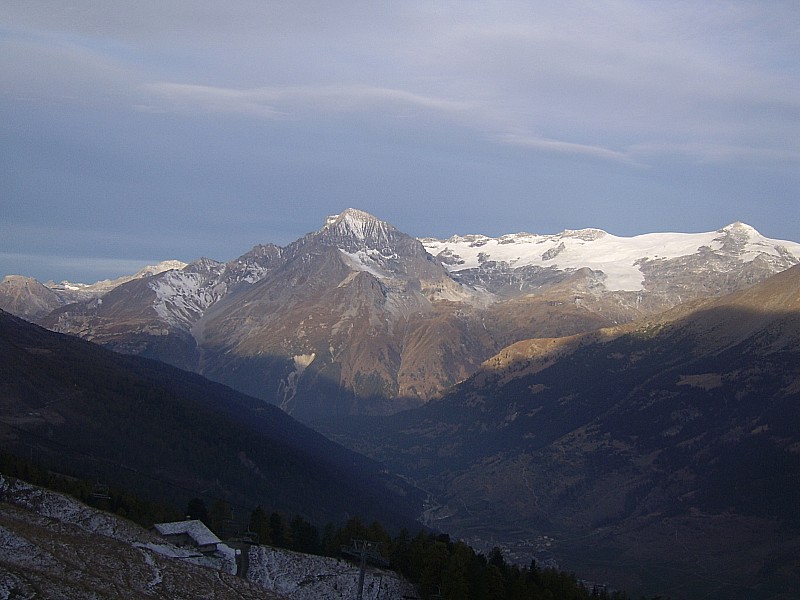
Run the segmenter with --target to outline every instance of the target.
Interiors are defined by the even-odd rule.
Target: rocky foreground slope
[[[234,549],[222,544],[217,554],[206,556],[172,545],[159,536],[128,521],[85,505],[71,498],[20,481],[4,478],[0,473],[0,598],[66,598],[185,599],[212,598],[220,600],[280,600],[286,598],[301,600],[350,600],[358,592],[359,566],[342,560],[308,555],[265,546],[250,546],[247,572],[238,575]],[[396,598],[417,596],[412,586],[392,572],[370,567],[365,578],[364,598]]]
[[[0,596],[7,598],[133,598],[194,599],[198,598],[243,599],[283,598],[236,576],[234,554],[230,548],[214,557],[200,557],[167,543],[161,538],[127,521],[84,505],[68,497],[15,480],[0,477]]]

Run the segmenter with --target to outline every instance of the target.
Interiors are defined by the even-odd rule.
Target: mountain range
[[[423,404],[476,372],[484,361],[512,343],[529,338],[568,336],[653,315],[689,300],[725,294],[746,287],[799,262],[800,243],[766,239],[749,226],[737,222],[715,232],[695,234],[648,234],[624,239],[593,228],[552,235],[455,236],[445,240],[415,239],[372,215],[354,208],[327,219],[323,227],[284,247],[261,244],[228,264],[203,258],[188,265],[165,262],[129,278],[87,286],[66,283],[45,285],[21,276],[7,277],[0,286],[0,307],[56,331],[74,334],[124,353],[154,358],[197,373],[274,404],[307,423],[347,414],[388,414]]]

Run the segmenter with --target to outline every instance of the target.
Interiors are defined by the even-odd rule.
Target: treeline
[[[448,535],[421,531],[412,537],[405,530],[395,537],[384,536],[381,546],[386,549],[385,557],[393,569],[401,573],[415,585],[423,599],[464,600],[582,600],[593,598],[612,600],[628,600],[628,595],[596,588],[589,590],[572,574],[550,568],[540,568],[533,560],[529,567],[523,568],[507,563],[501,551],[496,548],[485,556],[463,542],[451,540]],[[359,523],[350,521],[339,535],[339,539],[346,538],[358,531]],[[377,529],[374,525],[362,534],[366,537]]]
[[[94,482],[63,474],[54,473],[12,454],[0,450],[0,474],[18,479],[50,490],[68,495],[88,505],[114,513],[147,528],[158,522],[167,522],[183,518],[181,514],[174,509],[142,499],[134,494]]]
[[[277,512],[268,512],[259,506],[250,515],[247,534],[257,543],[322,556],[343,557],[342,550],[351,546],[353,540],[367,540],[378,543],[383,558],[390,568],[403,575],[415,585],[423,599],[462,600],[631,600],[627,593],[595,587],[588,589],[572,574],[550,568],[541,568],[533,561],[525,569],[508,563],[498,548],[484,556],[463,542],[451,540],[449,536],[422,531],[413,536],[405,529],[393,538],[378,521],[366,526],[359,518],[350,519],[341,528],[328,523],[321,531],[298,515],[290,519]],[[201,500],[193,499],[187,507],[187,515],[203,520],[219,535],[224,536],[231,520],[230,507],[218,500],[208,511]]]
[[[485,556],[464,543],[451,540],[449,536],[422,531],[413,536],[405,529],[393,537],[377,522],[367,525],[356,517],[339,526],[329,523],[321,530],[300,516],[288,518],[281,513],[257,507],[251,512],[246,532],[234,523],[232,506],[224,500],[217,500],[208,509],[203,499],[191,499],[183,513],[139,498],[132,494],[105,487],[98,491],[97,484],[73,477],[53,473],[8,453],[0,452],[0,473],[71,496],[87,504],[112,512],[146,527],[158,522],[181,520],[187,516],[202,520],[222,539],[242,534],[255,543],[323,556],[343,557],[343,549],[351,546],[353,540],[367,540],[378,543],[383,558],[390,568],[403,575],[416,586],[423,600],[604,600],[631,600],[627,593],[596,588],[588,589],[572,574],[550,568],[541,568],[534,562],[523,568],[508,563],[497,548]]]

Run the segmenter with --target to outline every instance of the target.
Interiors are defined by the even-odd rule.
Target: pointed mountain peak
[[[391,235],[398,231],[395,227],[362,210],[349,208],[339,214],[328,217],[322,231],[332,235],[337,238],[341,238],[374,247],[387,244]]]
[[[181,261],[172,259],[174,260],[168,260],[162,261],[154,265],[148,265],[144,267],[131,277],[137,279],[142,278],[171,270],[183,270],[188,264]]]
[[[775,247],[775,240],[769,240],[763,236],[753,227],[744,223],[737,221],[719,230],[715,241],[721,244],[720,249],[737,255],[747,252],[761,252],[766,251],[768,247]]]
[[[326,221],[326,228],[340,227],[344,226],[346,227],[361,228],[378,224],[389,225],[370,213],[354,208],[347,208],[341,214],[329,216]]]
[[[368,222],[373,221],[378,221],[379,219],[373,215],[365,211],[353,207],[345,209],[341,214],[329,216],[326,221],[326,225],[332,225],[345,220],[364,221]]]
[[[720,230],[720,232],[731,233],[735,233],[741,235],[756,236],[760,236],[760,233],[753,227],[745,223],[738,221],[730,224]]]

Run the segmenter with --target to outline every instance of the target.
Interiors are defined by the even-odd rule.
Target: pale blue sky
[[[350,206],[365,209],[415,236],[514,232],[555,233],[567,228],[598,227],[622,236],[657,231],[710,231],[741,219],[771,238],[800,240],[800,5],[796,2],[591,1],[583,2],[292,2],[185,0],[5,0],[0,7],[0,275],[18,273],[46,279],[90,281],[132,272],[144,263],[173,258],[188,261],[203,256],[229,261],[259,242],[285,244],[323,225],[326,216]]]

